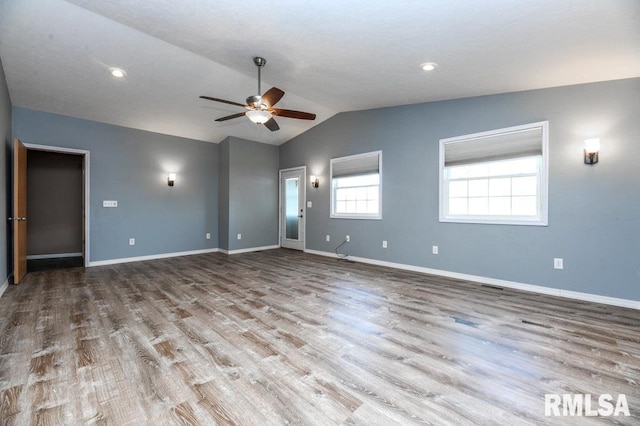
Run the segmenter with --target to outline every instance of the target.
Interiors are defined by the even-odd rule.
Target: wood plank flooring
[[[9,287],[0,301],[0,424],[211,425],[368,425],[431,424],[435,425],[640,424],[640,311],[489,287],[467,282],[361,264],[350,264],[287,249],[228,256],[218,253],[85,269],[80,268],[30,273],[23,284]],[[626,394],[631,417],[545,417],[544,398],[546,393]]]

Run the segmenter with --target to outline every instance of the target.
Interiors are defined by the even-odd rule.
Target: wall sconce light
[[[319,178],[316,176],[312,175],[310,178],[311,185],[312,187],[317,189],[319,186]]]
[[[168,186],[173,187],[176,179],[176,174],[174,173],[169,173],[168,176],[167,180]]]
[[[588,139],[584,140],[584,163],[590,165],[598,163],[599,157],[600,143],[600,139],[596,138]]]

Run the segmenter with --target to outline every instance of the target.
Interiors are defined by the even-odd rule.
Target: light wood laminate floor
[[[22,285],[9,287],[0,300],[0,424],[107,424],[111,425],[218,424],[259,425],[303,424],[307,425],[484,424],[640,424],[640,311],[550,297],[369,265],[344,263],[287,249],[228,256],[217,253],[84,269],[80,268],[30,273]],[[544,394],[626,394],[631,417],[544,417]]]

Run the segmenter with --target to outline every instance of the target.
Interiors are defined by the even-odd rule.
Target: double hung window
[[[445,222],[494,223],[524,225],[547,225],[547,172],[548,121],[526,125],[440,140],[440,221]]]
[[[381,173],[382,151],[378,151],[369,153],[332,159],[330,163],[331,183],[331,218],[368,219],[381,219]]]

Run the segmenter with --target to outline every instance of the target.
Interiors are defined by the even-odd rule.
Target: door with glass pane
[[[300,250],[304,250],[305,222],[305,168],[288,169],[280,172],[280,198],[280,233],[281,247]]]

